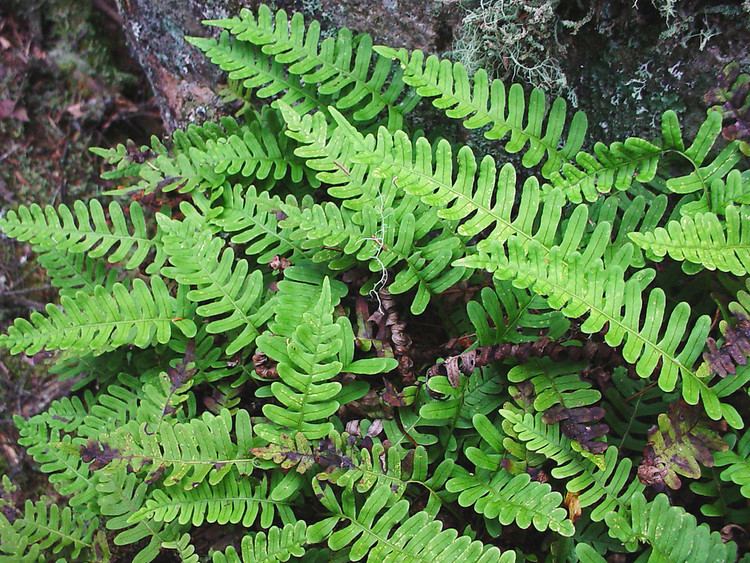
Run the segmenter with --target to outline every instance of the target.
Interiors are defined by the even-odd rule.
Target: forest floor
[[[0,4],[0,214],[21,204],[57,205],[95,194],[106,187],[99,178],[102,162],[88,150],[93,146],[108,146],[129,138],[141,143],[162,131],[161,118],[141,70],[129,54],[114,0],[45,0],[11,1]],[[0,473],[25,474],[23,449],[16,446],[12,415],[30,416],[41,411],[54,399],[65,393],[67,386],[48,374],[45,355],[11,357],[0,350]],[[43,308],[45,303],[55,301],[55,295],[33,257],[30,245],[14,243],[0,234],[0,332],[15,318]]]

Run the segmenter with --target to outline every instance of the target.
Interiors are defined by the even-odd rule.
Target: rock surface
[[[727,62],[738,61],[746,72],[750,64],[750,54],[744,46],[750,43],[750,9],[735,1],[679,3],[677,12],[668,20],[647,1],[635,9],[631,1],[615,2],[596,0],[576,4],[578,11],[571,12],[566,3],[551,1],[555,8],[549,33],[543,34],[570,87],[566,96],[589,114],[590,138],[609,142],[633,135],[653,137],[658,127],[658,118],[665,109],[676,109],[691,130],[705,117],[704,93],[716,83],[716,77]],[[146,73],[156,95],[167,130],[211,118],[219,104],[214,92],[223,75],[197,50],[184,42],[183,35],[205,35],[212,32],[200,24],[201,19],[220,18],[237,13],[242,7],[257,8],[258,0],[117,0],[131,48]],[[277,0],[273,6],[320,20],[325,35],[343,26],[373,35],[375,42],[445,54],[465,29],[462,19],[469,13],[467,6],[476,8],[513,6],[523,35],[524,18],[530,19],[541,0],[498,0],[481,2],[466,0]],[[477,58],[498,51],[498,35],[486,21],[480,25],[490,32],[478,45]],[[500,56],[498,75],[514,64]],[[570,30],[571,22],[581,25],[579,30]],[[532,39],[539,43],[539,33]]]

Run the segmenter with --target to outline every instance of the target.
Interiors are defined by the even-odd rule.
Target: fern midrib
[[[245,463],[253,463],[257,458],[234,458],[218,459],[214,458],[206,459],[193,459],[171,458],[170,457],[128,453],[118,456],[124,459],[143,460],[152,462],[156,461],[162,463],[174,466],[181,465],[187,465],[202,466],[219,464],[230,465],[237,465]]]
[[[516,314],[511,317],[508,317],[508,321],[503,330],[498,336],[496,344],[504,343],[508,334],[510,333],[512,329],[522,326],[520,322],[521,320],[529,309],[531,304],[533,301],[533,297],[531,294],[524,305],[517,310]],[[499,327],[495,327],[496,331]]]
[[[97,322],[75,323],[69,323],[65,326],[52,326],[52,330],[59,329],[79,329],[109,327],[124,325],[131,325],[152,324],[158,322],[174,322],[177,318],[170,315],[169,317],[147,317],[136,319],[128,319]],[[76,349],[75,345],[73,348]]]

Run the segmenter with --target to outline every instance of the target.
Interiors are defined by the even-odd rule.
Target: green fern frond
[[[717,421],[729,406],[721,404],[716,393],[698,373],[695,366],[705,344],[711,322],[708,316],[702,316],[689,328],[690,306],[684,302],[678,304],[667,318],[665,293],[660,288],[652,289],[644,305],[644,287],[653,277],[653,270],[643,270],[626,279],[619,264],[608,268],[593,253],[605,247],[600,243],[608,237],[608,229],[600,229],[586,247],[585,253],[571,252],[565,243],[548,249],[535,241],[527,245],[516,237],[510,240],[506,251],[494,241],[488,243],[496,249],[462,260],[465,265],[488,269],[501,279],[513,280],[515,286],[529,288],[546,298],[550,306],[559,309],[569,318],[587,317],[580,330],[588,334],[605,331],[605,341],[612,347],[622,346],[623,358],[634,366],[640,377],[649,377],[658,370],[658,384],[663,391],[672,391],[681,380],[683,398],[692,405],[701,401],[710,417]],[[644,311],[647,322],[641,324]]]
[[[107,268],[106,264],[100,260],[91,258],[85,254],[78,254],[65,251],[51,250],[40,254],[37,261],[46,271],[52,285],[58,289],[60,296],[72,297],[80,291],[89,294],[93,294],[97,286],[102,286],[110,290],[118,280],[118,274],[116,270]]]
[[[337,108],[350,114],[356,122],[370,122],[387,109],[389,126],[392,130],[402,127],[404,115],[411,110],[420,98],[411,93],[404,93],[405,86],[398,68],[394,69],[390,61],[377,57],[373,64],[374,53],[370,36],[365,34],[355,36],[346,28],[340,29],[337,36],[320,41],[320,24],[314,20],[306,26],[302,14],[296,13],[289,19],[285,11],[279,10],[274,14],[266,5],[260,5],[256,17],[251,11],[243,9],[238,17],[221,20],[212,20],[205,23],[226,29],[239,40],[248,42],[260,48],[261,53],[284,66],[289,74],[299,76],[303,84],[315,85],[319,95],[333,97]],[[303,103],[299,113],[307,112],[307,105]],[[277,89],[280,82],[274,81],[271,87]]]
[[[303,209],[284,206],[286,217],[282,223],[282,228],[294,230],[293,238],[306,249],[317,249],[313,252],[307,251],[314,262],[327,263],[332,270],[350,269],[357,261],[366,263],[373,274],[381,279],[388,270],[397,272],[388,290],[392,294],[402,294],[417,288],[411,307],[412,314],[422,314],[433,297],[467,277],[467,272],[461,268],[451,268],[450,264],[464,253],[462,241],[449,229],[430,231],[436,220],[423,210],[414,209],[414,201],[402,200],[399,206],[386,212],[383,208],[383,199],[388,197],[381,193],[380,201],[355,212],[330,202]]]
[[[186,130],[178,130],[173,133],[171,147],[167,148],[159,139],[152,137],[151,146],[142,146],[137,157],[132,155],[132,151],[121,145],[115,149],[94,151],[116,168],[102,176],[106,179],[128,175],[132,185],[125,189],[119,189],[112,194],[143,190],[147,193],[177,190],[181,193],[207,191],[217,191],[235,181],[245,182],[249,179],[267,189],[284,180],[298,185],[303,179],[314,186],[318,184],[315,177],[294,155],[290,141],[281,134],[283,125],[276,110],[266,107],[259,111],[246,112],[242,123],[226,115],[217,122],[209,122],[202,125],[190,124]]]
[[[546,97],[541,89],[535,88],[527,98],[520,84],[513,84],[507,90],[503,82],[497,79],[490,81],[486,71],[480,69],[470,78],[464,66],[433,55],[426,57],[419,49],[410,53],[405,49],[395,49],[379,46],[374,49],[383,57],[399,61],[403,69],[405,83],[413,87],[420,96],[433,98],[432,103],[435,107],[444,111],[448,117],[462,120],[465,127],[475,129],[490,126],[483,136],[491,140],[501,140],[509,136],[504,148],[510,154],[523,153],[522,162],[525,167],[530,168],[543,164],[542,175],[549,177],[560,168],[563,163],[572,159],[580,149],[585,139],[587,124],[586,115],[578,110],[567,124],[567,106],[564,99],[556,98],[548,110]],[[562,138],[567,125],[567,138],[563,144]]]
[[[509,370],[507,378],[510,382],[515,383],[530,381],[534,388],[534,395],[533,408],[538,412],[544,412],[556,405],[560,405],[566,408],[573,408],[589,406],[598,403],[601,398],[601,393],[593,388],[590,382],[582,380],[579,373],[585,368],[585,364],[575,364],[563,362],[554,362],[548,359],[531,360],[524,364],[515,366]]]
[[[303,313],[302,322],[294,331],[291,338],[265,333],[258,338],[258,349],[267,356],[278,362],[277,369],[281,380],[270,384],[273,395],[283,406],[268,404],[263,407],[263,413],[271,422],[292,433],[301,432],[309,439],[323,438],[334,428],[330,422],[321,422],[332,416],[340,406],[335,398],[341,389],[341,383],[329,381],[340,372],[344,365],[336,358],[344,344],[341,338],[341,326],[333,321],[333,311],[330,284],[327,278],[323,284],[318,302],[311,310]],[[267,425],[259,425],[259,432]]]
[[[233,248],[224,248],[225,243],[221,238],[213,236],[207,227],[194,220],[174,221],[159,213],[157,220],[164,233],[164,249],[171,265],[162,269],[163,275],[176,280],[179,284],[193,288],[187,294],[188,299],[199,304],[196,310],[198,315],[212,319],[205,328],[209,334],[219,334],[241,329],[240,333],[230,341],[225,352],[228,356],[251,344],[259,333],[258,329],[271,315],[269,308],[259,306],[265,289],[262,272],[258,269],[249,274],[249,263],[243,259],[235,262]]]
[[[264,53],[261,47],[250,42],[239,40],[231,36],[227,31],[223,31],[218,39],[193,37],[188,37],[187,41],[201,50],[216,65],[227,73],[230,89],[234,81],[241,87],[240,98],[251,102],[250,93],[261,99],[275,98],[281,94],[278,99],[291,106],[295,106],[296,110],[302,114],[330,105],[333,101],[331,96],[319,94],[314,86],[305,84],[300,76],[287,71],[286,67],[269,54]],[[238,91],[236,86],[233,91]]]
[[[449,427],[463,429],[472,428],[472,419],[474,415],[494,413],[502,403],[505,386],[501,377],[492,368],[484,368],[480,372],[476,372],[470,377],[462,377],[457,387],[453,386],[446,376],[431,376],[427,383],[432,396],[419,408],[419,416],[436,426],[448,425]]]
[[[137,202],[132,202],[126,212],[114,201],[110,202],[106,212],[97,199],[91,199],[88,204],[76,199],[72,210],[64,203],[56,208],[49,206],[42,208],[35,204],[9,211],[4,217],[0,217],[0,228],[7,236],[23,242],[30,242],[38,252],[63,251],[79,254],[84,253],[91,258],[107,257],[110,263],[122,262],[125,269],[135,269],[149,261],[145,271],[150,274],[156,272],[164,260],[160,245],[148,232],[142,208]],[[150,260],[151,252],[156,253]]]
[[[702,400],[710,417],[721,418],[722,407],[715,395],[693,368],[703,348],[710,323],[708,316],[700,317],[688,334],[689,304],[680,302],[662,328],[666,305],[663,291],[656,289],[651,292],[646,308],[648,323],[641,328],[640,313],[644,307],[642,294],[645,286],[653,277],[653,271],[643,270],[626,280],[623,270],[629,266],[632,247],[625,245],[606,267],[601,259],[613,229],[607,221],[600,223],[582,247],[589,211],[584,204],[576,207],[567,222],[560,242],[556,245],[564,201],[559,190],[551,192],[540,206],[541,193],[537,182],[533,177],[526,180],[514,219],[516,184],[514,168],[507,163],[496,177],[495,161],[487,155],[478,166],[471,150],[463,146],[457,157],[459,164],[455,179],[450,144],[440,141],[434,153],[427,139],[421,138],[414,143],[401,131],[393,135],[381,127],[376,140],[357,131],[332,108],[338,127],[330,139],[338,143],[340,129],[358,153],[353,159],[365,164],[382,177],[391,177],[407,194],[419,196],[424,203],[436,207],[438,216],[449,221],[461,221],[456,231],[463,236],[485,235],[477,246],[478,252],[454,263],[460,265],[492,271],[498,279],[512,281],[514,286],[529,289],[546,298],[549,304],[569,318],[588,317],[581,327],[585,333],[601,332],[607,326],[606,341],[611,347],[624,344],[623,355],[642,377],[651,377],[659,364],[659,383],[662,390],[671,391],[682,377],[684,398],[693,405]],[[300,142],[314,144],[296,150],[304,157],[321,156],[321,139],[327,138],[327,127],[323,115],[299,117],[281,106],[291,134]],[[349,180],[340,170],[319,175],[322,182],[336,184]],[[319,162],[308,161],[313,168],[328,170],[334,165],[327,151]]]
[[[671,131],[663,133],[665,138],[669,137],[677,140],[673,146],[680,155],[690,163],[692,171],[685,176],[668,178],[666,184],[667,189],[674,193],[685,194],[708,189],[714,180],[724,178],[734,167],[742,157],[739,147],[739,142],[733,141],[729,143],[711,160],[706,160],[716,142],[721,136],[723,117],[721,111],[710,109],[707,114],[706,120],[702,123],[691,145],[684,149],[675,112],[666,112],[669,116],[666,127]],[[665,125],[663,119],[662,130],[665,131]]]
[[[247,535],[242,538],[239,552],[232,545],[223,552],[214,552],[212,556],[212,563],[273,563],[287,561],[293,558],[302,558],[305,554],[305,546],[307,542],[307,525],[303,520],[295,523],[290,523],[281,528],[273,526],[265,532],[261,531],[252,535]]]
[[[608,146],[602,143],[595,143],[593,154],[579,152],[575,157],[575,162],[564,163],[561,170],[550,177],[551,184],[565,192],[567,198],[574,202],[593,201],[602,193],[608,193],[613,190],[624,191],[630,189],[634,183],[648,183],[655,180],[659,166],[667,155],[675,154],[687,161],[693,171],[689,175],[667,179],[666,185],[672,192],[687,193],[706,188],[715,180],[724,177],[740,159],[737,143],[731,143],[710,162],[706,162],[710,150],[719,137],[721,126],[721,112],[711,111],[696,135],[690,147],[685,147],[682,132],[675,112],[669,110],[662,115],[661,138],[653,142],[638,138],[629,138],[623,142],[615,142]]]
[[[19,444],[27,448],[27,452],[39,466],[42,472],[48,474],[49,481],[59,493],[70,497],[69,502],[71,507],[85,506],[97,498],[96,481],[88,464],[81,459],[81,449],[85,446],[86,440],[63,433],[60,428],[51,428],[41,419],[32,418],[28,422],[16,416],[15,422],[19,430]]]
[[[265,529],[269,528],[277,515],[284,524],[296,521],[291,508],[291,502],[302,483],[298,475],[292,472],[282,480],[273,478],[270,483],[265,477],[256,484],[233,471],[229,473],[219,484],[211,485],[205,481],[198,486],[188,490],[177,487],[155,489],[145,501],[142,507],[128,518],[128,523],[150,522],[169,523],[175,521],[182,525],[189,524],[196,527],[204,523],[239,524],[247,528],[252,526],[259,517],[260,526]]]
[[[610,534],[625,544],[630,551],[635,551],[642,542],[650,546],[650,550],[640,557],[645,558],[648,554],[648,561],[702,561],[735,562],[737,555],[737,545],[733,542],[724,543],[718,532],[712,532],[706,524],[697,525],[695,517],[680,507],[671,506],[666,496],[661,494],[648,503],[642,493],[636,493],[630,500],[629,511],[607,514],[606,521],[610,529]]]
[[[746,275],[750,269],[750,208],[730,205],[725,208],[725,215],[723,219],[714,213],[708,212],[682,216],[679,221],[674,220],[650,232],[629,234],[630,239],[650,256],[660,260],[667,255],[673,259],[699,265],[709,270],[718,270],[740,276]]]
[[[515,522],[523,530],[533,525],[536,530],[543,531],[549,529],[564,536],[571,536],[574,532],[574,525],[567,517],[567,510],[560,506],[563,499],[561,494],[552,490],[549,484],[532,481],[528,473],[513,475],[503,470],[499,471],[489,480],[463,470],[446,482],[446,490],[452,493],[458,493],[458,504],[464,507],[473,506],[475,511],[489,519],[498,519],[501,525],[507,525]]]
[[[133,563],[149,563],[158,557],[162,543],[176,540],[180,536],[176,524],[168,525],[150,520],[140,521],[134,524],[129,522],[129,518],[143,507],[146,499],[148,484],[138,479],[136,475],[128,472],[124,466],[111,471],[98,472],[97,497],[101,515],[105,517],[107,529],[118,532],[114,539],[114,544],[121,547],[139,543],[139,552],[132,558]]]
[[[4,514],[0,514],[0,562],[39,561],[40,552],[57,555],[63,553],[75,560],[85,553],[93,560],[96,556],[94,551],[95,541],[94,536],[99,526],[97,518],[89,519],[80,514],[74,514],[70,507],[61,508],[60,505],[42,500],[35,503],[27,500],[22,515],[9,522]]]
[[[22,352],[30,356],[42,350],[68,350],[83,353],[91,352],[98,354],[126,345],[134,345],[140,348],[145,348],[157,342],[163,344],[169,341],[174,325],[185,335],[193,336],[196,330],[193,321],[181,317],[179,303],[171,296],[162,278],[153,276],[150,287],[140,279],[134,279],[131,291],[119,283],[115,284],[109,293],[103,286],[98,286],[92,295],[79,292],[75,297],[61,297],[62,310],[51,304],[46,306],[46,316],[38,312],[33,312],[28,320],[22,318],[16,319],[5,335],[0,335],[0,346],[8,348],[13,355]]]
[[[320,265],[312,264],[302,261],[284,271],[284,279],[277,283],[278,291],[273,300],[274,319],[268,323],[268,329],[273,335],[291,338],[300,324],[304,321],[305,312],[310,311],[320,300],[323,286],[327,279],[330,290],[331,306],[336,307],[343,296],[347,294],[348,289],[346,285],[339,281],[328,277],[329,271]]]
[[[299,204],[292,196],[288,196],[284,202],[279,196],[272,196],[267,192],[260,192],[253,186],[246,189],[239,184],[232,190],[227,190],[224,195],[223,213],[213,221],[224,231],[231,234],[231,242],[243,246],[246,255],[255,257],[258,264],[268,264],[276,256],[287,256],[292,255],[303,256],[307,253],[293,237],[294,233],[282,228],[281,224],[291,208],[296,209]]]
[[[179,537],[179,539],[172,541],[167,541],[162,543],[163,548],[176,551],[181,563],[200,563],[200,557],[196,552],[195,546],[192,545],[190,535],[186,533]]]
[[[724,468],[719,475],[723,481],[734,483],[739,486],[741,494],[746,498],[750,498],[750,433],[745,432],[742,436],[733,449],[729,451],[714,453],[714,460],[716,468]]]
[[[148,472],[147,479],[165,473],[164,482],[166,486],[182,485],[184,489],[190,489],[205,481],[211,486],[219,484],[235,467],[239,475],[250,475],[253,470],[253,459],[248,452],[255,445],[249,414],[243,409],[239,409],[233,416],[225,409],[217,415],[206,412],[199,418],[194,418],[188,422],[172,424],[164,423],[159,425],[155,432],[136,422],[131,422],[110,436],[110,445],[117,450],[117,459],[137,473]]]
[[[721,111],[711,111],[690,147],[685,147],[676,114],[672,111],[665,112],[662,121],[662,140],[657,144],[636,137],[611,144],[596,143],[593,154],[581,151],[588,123],[585,114],[577,111],[568,125],[567,141],[561,142],[566,123],[566,103],[558,97],[548,110],[544,92],[535,88],[527,99],[520,85],[514,84],[506,91],[505,85],[497,79],[490,82],[485,71],[480,68],[471,79],[462,64],[440,59],[433,55],[426,58],[421,51],[375,47],[382,56],[398,60],[404,69],[404,81],[416,89],[421,96],[434,98],[432,103],[449,117],[463,120],[464,126],[473,129],[490,125],[484,136],[492,140],[501,140],[511,135],[504,148],[509,153],[523,152],[522,164],[528,168],[543,164],[541,173],[571,201],[578,203],[584,200],[593,201],[602,193],[630,188],[634,181],[647,183],[653,180],[663,155],[677,153],[689,162],[693,171],[689,175],[667,179],[667,188],[676,193],[690,193],[708,187],[713,180],[723,178],[741,158],[738,142],[732,142],[711,161],[706,163],[707,155],[721,133]]]
[[[510,563],[515,561],[515,553],[511,551],[501,553],[497,547],[484,545],[468,536],[460,536],[456,530],[444,529],[442,522],[435,520],[426,512],[419,512],[409,517],[409,503],[405,498],[389,505],[390,495],[387,486],[377,487],[367,498],[363,505],[358,509],[352,494],[344,490],[341,505],[330,488],[323,489],[315,480],[313,486],[320,502],[334,515],[308,527],[308,542],[317,543],[327,538],[327,545],[333,552],[349,547],[349,560],[358,561],[367,557],[368,562],[394,563],[398,561],[410,561],[424,563],[438,563],[459,561],[477,563]],[[334,527],[342,520],[347,526],[334,532]]]
[[[553,477],[561,479],[571,479],[565,483],[567,490],[578,495],[578,500],[582,508],[594,506],[589,518],[594,521],[601,521],[609,511],[626,507],[629,500],[636,492],[643,490],[643,486],[637,479],[630,481],[633,462],[628,458],[618,461],[617,448],[610,446],[605,453],[602,467],[597,467],[579,451],[574,450],[571,441],[560,433],[559,424],[547,425],[542,420],[542,415],[520,414],[503,408],[500,413],[510,423],[518,438],[530,451],[537,452],[556,462],[557,466],[551,473]]]
[[[466,312],[476,332],[477,341],[480,346],[490,346],[507,342],[516,343],[533,341],[537,339],[540,330],[545,330],[548,337],[552,339],[558,338],[567,331],[570,323],[560,312],[552,310],[543,298],[528,291],[516,288],[507,282],[497,281],[492,288],[488,287],[482,288],[478,300],[472,300],[467,304]]]
[[[739,169],[734,169],[727,175],[725,180],[717,178],[712,181],[708,190],[698,200],[685,202],[680,208],[680,214],[685,215],[691,215],[710,212],[723,216],[728,205],[741,206],[750,204],[750,177],[747,172],[743,174]]]

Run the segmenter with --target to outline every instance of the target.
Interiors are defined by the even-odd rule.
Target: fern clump
[[[750,271],[749,177],[738,142],[720,141],[722,117],[712,110],[695,134],[682,129],[674,112],[666,111],[652,139],[587,140],[587,117],[539,90],[491,79],[483,69],[470,74],[460,63],[382,46],[347,30],[323,39],[319,24],[263,6],[208,25],[222,29],[216,39],[189,39],[226,73],[233,95],[245,101],[239,115],[174,133],[135,152],[126,146],[94,150],[110,164],[106,175],[122,185],[105,206],[97,199],[54,207],[23,206],[0,217],[3,234],[30,244],[60,294],[59,302],[14,321],[0,337],[0,345],[14,354],[50,353],[60,378],[73,380],[73,391],[31,418],[14,417],[20,442],[57,497],[25,498],[6,475],[0,489],[0,561],[155,561],[168,556],[188,562],[355,561],[602,561],[632,553],[640,561],[735,561],[739,547],[726,532],[747,523],[749,441],[743,429],[750,368],[750,299],[742,286]],[[491,155],[411,127],[411,114],[427,103],[495,142]],[[165,204],[157,211],[137,203],[141,194],[159,194]],[[694,498],[680,494],[689,489],[706,502],[694,516]]]

